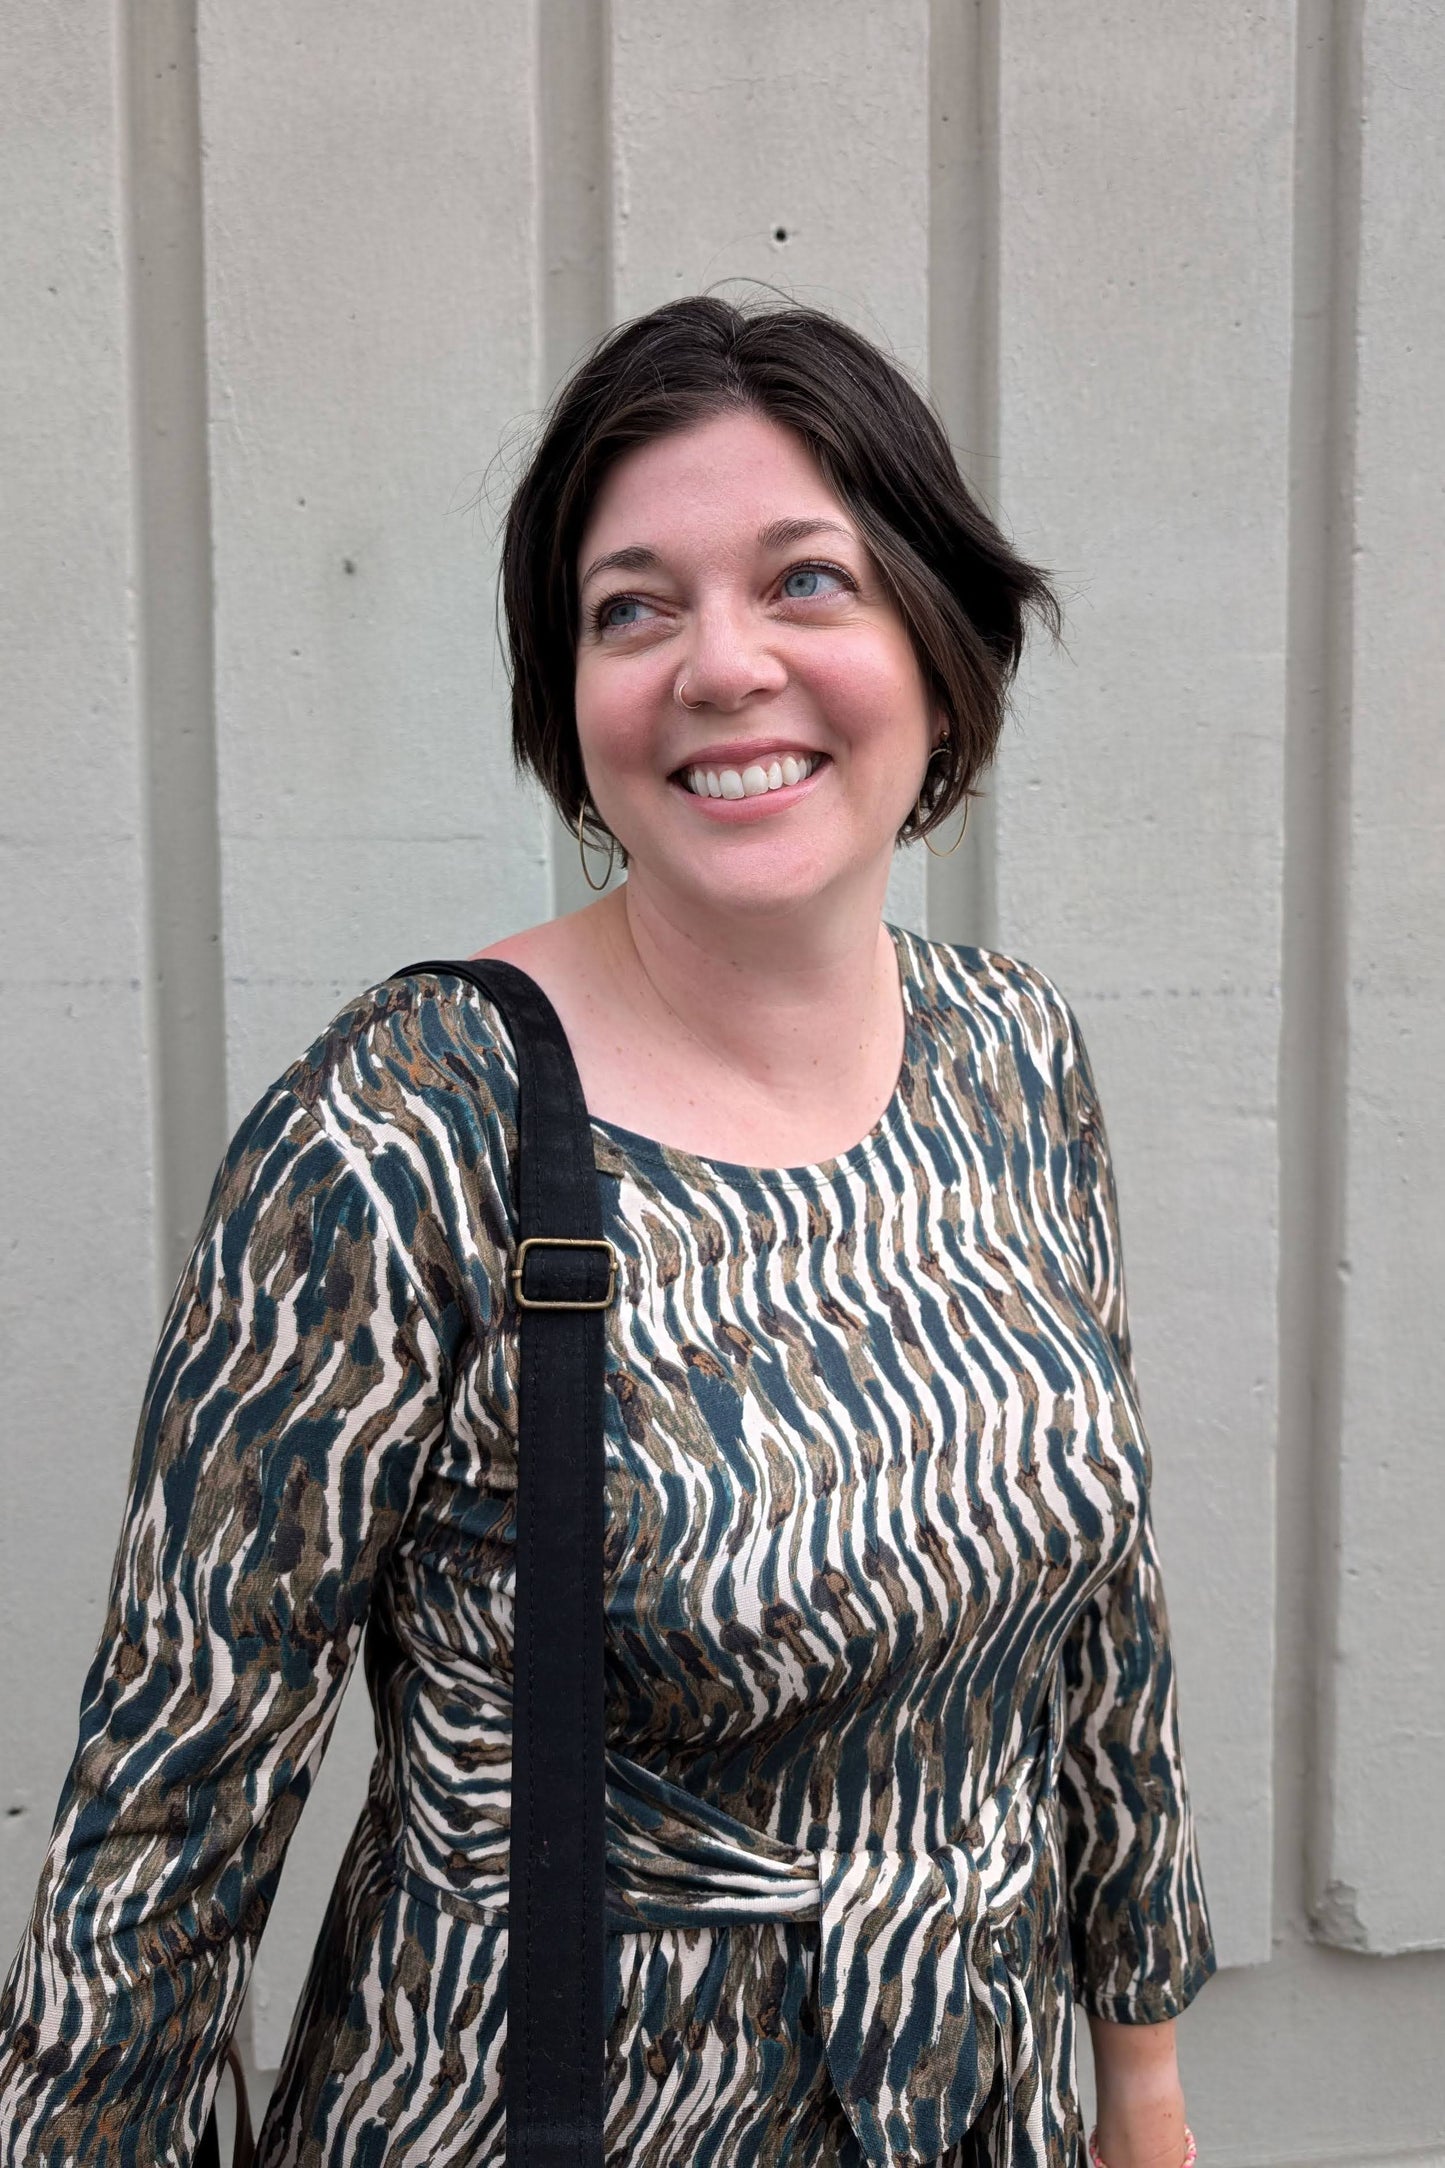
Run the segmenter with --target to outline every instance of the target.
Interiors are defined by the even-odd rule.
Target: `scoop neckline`
[[[592,1128],[614,1143],[625,1157],[654,1171],[742,1188],[816,1189],[848,1173],[859,1173],[874,1165],[883,1146],[901,1132],[913,1072],[918,1059],[918,1016],[920,996],[911,936],[907,929],[885,920],[884,924],[894,944],[904,1011],[904,1043],[899,1069],[891,1096],[874,1126],[856,1144],[824,1161],[775,1167],[727,1161],[693,1153],[600,1116],[588,1115]]]

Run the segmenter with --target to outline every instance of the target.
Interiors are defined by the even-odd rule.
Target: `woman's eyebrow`
[[[838,534],[849,540],[854,539],[852,531],[838,522],[821,518],[780,519],[759,530],[758,539],[759,546],[766,550],[775,550],[789,547],[816,534],[828,532]]]
[[[631,545],[599,557],[587,569],[580,584],[584,588],[593,578],[608,570],[641,571],[655,569],[662,563],[656,552],[642,545]]]
[[[781,550],[819,533],[836,533],[851,541],[856,539],[851,530],[837,522],[820,518],[792,518],[772,522],[758,531],[757,542],[764,551]],[[655,551],[644,545],[630,545],[596,558],[583,574],[580,585],[584,588],[594,578],[607,571],[647,571],[659,568],[662,560]]]

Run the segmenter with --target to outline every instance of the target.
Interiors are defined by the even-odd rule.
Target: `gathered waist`
[[[877,2168],[935,2160],[978,2123],[992,2168],[1007,2168],[1012,2155],[1013,2105],[1038,2057],[1022,1983],[1013,1976],[1013,1947],[1055,1946],[1059,1921],[1053,1917],[1061,1875],[1052,1805],[1062,1744],[1062,1677],[1056,1674],[1045,1715],[971,1819],[948,1841],[923,1851],[789,1845],[618,1753],[607,1756],[607,1920],[613,1933],[778,1921],[818,1923],[818,2015],[830,2075],[865,2156]],[[403,1867],[397,1846],[395,1878],[411,1896],[479,1919],[506,1921],[506,1871],[469,1871],[463,1895]],[[1006,1942],[1005,1930],[1018,1920],[1028,1932]],[[902,2004],[914,2022],[896,2022]]]
[[[937,1872],[960,1894],[972,1879],[985,1889],[994,1908],[1007,1906],[1012,1883],[1033,1855],[1028,1836],[1043,1798],[1052,1790],[1052,1728],[1045,1722],[1025,1741],[1006,1773],[956,1839],[923,1851],[893,1850],[872,1843],[853,1849],[786,1844],[622,1756],[608,1756],[608,1925],[613,1930],[729,1924],[767,1919],[802,1921],[821,1919],[841,1884],[870,1907],[908,1904],[910,1891]]]

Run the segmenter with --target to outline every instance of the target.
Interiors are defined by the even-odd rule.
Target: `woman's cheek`
[[[923,713],[923,687],[911,646],[871,634],[858,640],[842,639],[816,651],[800,663],[800,675],[805,673],[819,703],[839,724],[875,732],[881,713],[902,719],[912,707]]]
[[[575,698],[578,730],[585,761],[622,773],[655,768],[659,685],[657,669],[630,669],[621,661],[615,668],[579,672]]]

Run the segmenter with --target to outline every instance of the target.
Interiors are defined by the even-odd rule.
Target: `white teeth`
[[[732,800],[759,795],[798,783],[814,771],[820,756],[797,757],[785,755],[771,761],[768,765],[753,763],[741,771],[731,768],[713,770],[697,767],[686,772],[687,786],[695,795],[727,798]]]

